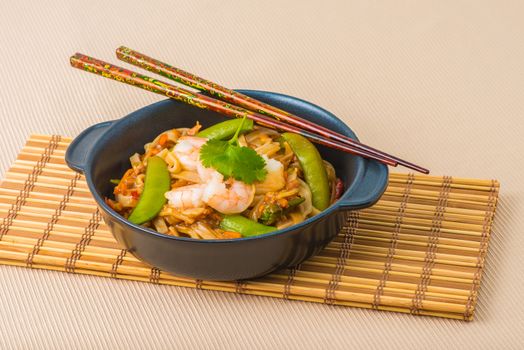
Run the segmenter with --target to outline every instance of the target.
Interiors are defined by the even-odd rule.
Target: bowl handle
[[[85,161],[91,149],[92,149],[96,142],[107,130],[115,121],[107,121],[91,126],[79,134],[71,143],[68,148],[65,155],[65,160],[68,166],[73,170],[80,173],[84,173],[85,165]]]
[[[356,189],[356,190],[347,194],[340,200],[339,208],[342,210],[352,210],[359,209],[371,206],[378,201],[386,189],[388,182],[388,170],[387,166],[376,161],[366,160],[366,170],[363,176],[362,181]]]

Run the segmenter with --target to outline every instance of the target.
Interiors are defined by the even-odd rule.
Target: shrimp
[[[178,143],[174,146],[173,152],[176,156],[181,164],[183,169],[188,170],[196,170],[199,162],[199,152],[202,146],[207,142],[206,138],[197,137],[193,136],[183,136],[178,139]]]
[[[207,205],[221,213],[226,214],[233,214],[240,213],[246,210],[253,201],[255,193],[255,187],[233,179],[224,180],[222,175],[215,170],[209,168],[199,167],[201,175],[205,177],[205,183],[190,185],[176,188],[166,193],[165,196],[169,201],[169,205],[178,209],[185,209],[202,207]]]
[[[169,205],[175,208],[180,209],[198,208],[204,206],[203,196],[206,185],[204,184],[195,184],[176,188],[165,193],[165,197],[169,200]]]
[[[253,184],[250,185],[243,182],[232,179],[228,179],[224,183],[222,175],[218,176],[214,175],[205,187],[203,199],[209,206],[221,213],[226,214],[233,214],[240,213],[246,210],[253,201],[255,193],[255,188]]]
[[[219,181],[223,181],[223,177],[219,172],[214,169],[210,167],[205,167],[201,162],[197,162],[197,172],[201,181],[201,183],[207,183],[212,180],[215,179]]]

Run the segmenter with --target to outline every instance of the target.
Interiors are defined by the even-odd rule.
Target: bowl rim
[[[120,223],[131,228],[146,234],[152,234],[157,237],[178,241],[185,242],[207,244],[227,244],[237,242],[245,242],[263,239],[270,239],[296,230],[300,230],[314,222],[318,221],[327,217],[340,210],[340,203],[354,192],[359,186],[350,186],[335,203],[319,213],[299,223],[283,229],[273,231],[265,234],[246,237],[227,239],[196,239],[188,237],[181,237],[164,234],[152,229],[132,223],[108,206],[105,201],[99,194],[92,180],[91,170],[96,146],[102,142],[110,133],[109,131],[117,126],[124,121],[144,113],[151,113],[147,110],[153,109],[168,102],[183,103],[169,99],[165,99],[160,101],[147,105],[130,113],[123,117],[114,121],[112,125],[100,137],[97,141],[95,146],[89,152],[85,162],[86,166],[84,172],[90,191],[98,205],[107,214]],[[319,111],[343,127],[342,133],[353,138],[358,141],[358,137],[348,125],[332,113],[321,107],[308,101],[292,96],[280,93],[260,90],[238,89],[234,90],[241,92],[247,95],[267,95],[278,96],[285,100],[300,104],[311,109]],[[354,184],[357,185],[361,182],[366,169],[366,163],[362,157],[356,157],[359,164],[355,178]]]

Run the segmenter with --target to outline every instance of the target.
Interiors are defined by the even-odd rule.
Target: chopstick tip
[[[70,57],[69,61],[72,66],[77,66],[75,65],[79,62],[78,61],[82,55],[81,54],[77,52],[78,53],[76,53],[71,56]]]
[[[131,49],[123,45],[120,45],[115,51],[117,58],[120,58],[132,51]]]

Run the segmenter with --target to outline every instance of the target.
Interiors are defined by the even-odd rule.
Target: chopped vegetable
[[[285,209],[288,210],[288,211],[295,208],[295,207],[299,205],[305,201],[305,199],[301,197],[296,197],[294,198],[289,200],[288,203],[288,207]]]
[[[238,129],[240,133],[247,132],[253,130],[253,120],[247,119],[245,121],[242,119],[235,119],[222,122],[214,125],[201,131],[197,135],[198,137],[202,137],[210,139],[223,140],[230,138],[235,134]]]
[[[121,180],[119,179],[110,179],[110,183],[114,184],[115,185],[119,185],[119,184]]]
[[[234,231],[218,231],[217,229],[217,237],[220,239],[233,239],[240,238],[243,236],[239,233]]]
[[[226,231],[230,231],[239,232],[242,236],[247,237],[259,235],[271,232],[276,230],[276,227],[272,226],[267,226],[254,221],[240,215],[228,215],[224,217],[220,223],[220,228]]]
[[[272,225],[274,224],[282,217],[283,213],[283,208],[275,203],[271,203],[265,206],[259,219],[260,222],[265,225]]]
[[[281,135],[283,139],[288,142],[299,161],[303,171],[306,182],[311,189],[313,205],[317,210],[325,210],[330,204],[330,190],[326,170],[324,166],[323,161],[317,149],[311,142],[301,135],[290,133],[285,133]]]
[[[265,205],[259,220],[262,224],[267,225],[272,225],[276,223],[282,216],[292,211],[299,205],[305,201],[305,199],[300,197],[295,197],[286,202],[286,205],[284,206],[280,204],[272,203]]]
[[[154,218],[160,211],[167,200],[164,195],[166,192],[170,190],[170,176],[165,161],[158,157],[152,157],[148,159],[145,178],[144,189],[138,201],[137,205],[131,213],[128,219],[131,222],[135,224],[142,224]]]

